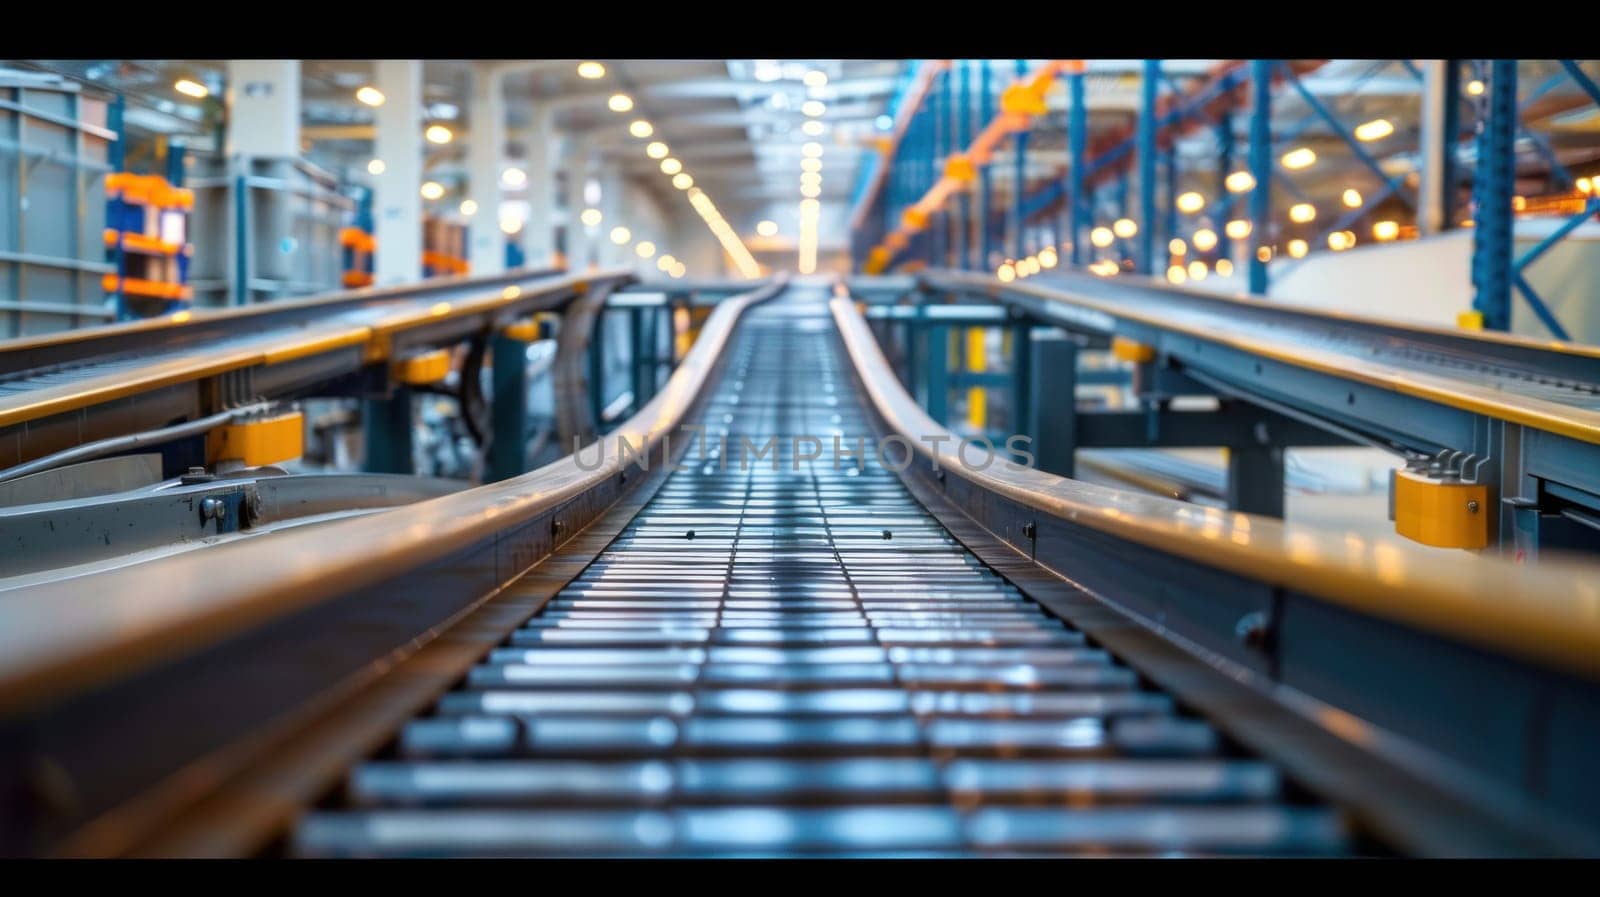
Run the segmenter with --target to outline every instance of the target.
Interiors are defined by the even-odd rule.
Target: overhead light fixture
[[[660,161],[660,169],[664,174],[673,175],[677,174],[682,171],[682,163],[675,158],[669,157]]]
[[[1316,216],[1316,209],[1311,203],[1298,203],[1290,207],[1289,212],[1289,216],[1291,220],[1297,223],[1307,223],[1314,220]]]
[[[1315,163],[1317,158],[1316,153],[1308,147],[1299,147],[1284,154],[1281,158],[1281,163],[1285,168],[1293,170],[1304,169]]]
[[[890,131],[893,127],[894,121],[892,117],[886,114],[881,114],[875,118],[874,123],[876,128],[881,131]]]
[[[1169,241],[1169,254],[1175,256],[1181,256],[1187,253],[1187,247],[1184,241],[1180,238],[1174,238]]]
[[[606,69],[604,65],[596,61],[582,61],[577,67],[577,74],[582,78],[590,80],[595,80],[604,77],[606,73]]]
[[[800,189],[802,196],[809,198],[817,198],[821,191],[820,184],[803,184]]]
[[[384,104],[386,98],[383,93],[376,88],[369,85],[361,87],[357,90],[355,95],[357,100],[362,103],[371,107],[378,107]]]
[[[428,141],[437,145],[442,145],[449,144],[453,138],[453,133],[449,128],[442,125],[435,124],[429,126],[425,131],[425,137]]]
[[[1243,219],[1235,219],[1228,221],[1224,229],[1226,234],[1233,239],[1243,239],[1249,236],[1252,229],[1250,221]]]
[[[1091,243],[1095,246],[1101,248],[1109,247],[1114,241],[1114,235],[1111,229],[1103,226],[1092,228],[1090,236]]]
[[[653,127],[647,120],[639,119],[630,123],[629,127],[629,131],[632,136],[641,139],[650,137],[653,133]]]
[[[501,178],[501,184],[507,188],[516,189],[522,187],[527,183],[528,177],[527,173],[522,169],[515,167],[508,167],[502,171]]]
[[[670,151],[668,145],[663,142],[658,141],[654,141],[646,146],[646,155],[652,159],[661,159],[666,157]]]
[[[477,202],[469,198],[462,201],[459,206],[459,212],[464,216],[470,217],[476,214],[478,210],[478,206]]]
[[[617,245],[626,245],[631,239],[631,232],[626,226],[617,226],[612,229],[609,235],[610,240]]]
[[[508,216],[500,219],[498,223],[501,231],[507,235],[514,235],[520,232],[523,227],[523,221],[519,218]]]
[[[422,184],[420,190],[420,195],[427,200],[433,201],[442,198],[445,192],[445,188],[437,182],[429,181]]]
[[[1248,171],[1241,170],[1230,173],[1225,179],[1225,186],[1230,193],[1244,193],[1254,188],[1256,182],[1254,176]]]
[[[656,247],[654,243],[650,241],[640,241],[635,247],[636,255],[641,258],[646,259],[653,257],[656,251]]]
[[[681,172],[673,176],[672,183],[674,187],[680,190],[686,190],[694,185],[694,179],[686,172]]]
[[[633,100],[626,94],[618,93],[611,96],[608,100],[608,108],[614,112],[623,113],[630,111],[633,107]]]
[[[1271,247],[1265,246],[1257,247],[1256,256],[1260,262],[1265,263],[1271,260],[1273,253]]]
[[[1112,226],[1112,230],[1115,235],[1120,238],[1127,239],[1136,235],[1138,231],[1138,224],[1131,219],[1127,218],[1121,218],[1114,222]]]
[[[1483,81],[1478,79],[1472,79],[1466,86],[1466,92],[1472,96],[1481,96],[1485,91],[1485,85]]]
[[[1221,258],[1216,261],[1213,267],[1216,275],[1225,277],[1233,274],[1233,263],[1228,258]]]
[[[815,158],[803,158],[800,163],[802,171],[811,172],[820,172],[822,168],[822,163],[821,159]]]
[[[1327,240],[1329,247],[1334,251],[1343,251],[1353,247],[1355,244],[1355,240],[1353,232],[1347,230],[1335,232],[1329,234]]]
[[[1037,256],[1037,259],[1040,266],[1046,269],[1055,268],[1060,258],[1053,247],[1047,246],[1040,250]]]
[[[597,208],[586,208],[580,215],[580,220],[583,225],[590,227],[594,227],[599,225],[603,219],[602,213]]]
[[[1195,260],[1190,262],[1187,268],[1187,272],[1191,280],[1199,281],[1205,279],[1208,273],[1207,267],[1203,261]]]
[[[1360,192],[1352,188],[1343,191],[1342,197],[1342,201],[1345,206],[1349,208],[1360,208],[1363,203],[1363,198]]]
[[[814,118],[822,116],[826,110],[825,104],[818,100],[807,100],[802,104],[801,109],[802,113],[808,117]]]
[[[373,159],[368,162],[367,169],[368,173],[375,176],[383,174],[386,169],[386,164],[380,159]]]
[[[770,237],[774,236],[778,233],[779,227],[776,222],[769,219],[758,222],[756,226],[756,230],[758,234],[764,237]]]
[[[823,148],[820,143],[813,141],[804,143],[801,149],[803,157],[816,158],[820,158],[823,153]]]
[[[1192,214],[1201,210],[1205,204],[1205,199],[1200,193],[1191,191],[1179,195],[1175,202],[1176,207],[1181,213]]]
[[[805,86],[813,88],[820,88],[825,86],[828,82],[827,74],[819,70],[810,70],[802,79]]]
[[[1218,242],[1218,236],[1214,231],[1208,228],[1203,228],[1198,230],[1192,235],[1191,242],[1196,249],[1202,252],[1208,252],[1216,246]]]
[[[671,254],[663,254],[657,261],[657,266],[659,270],[665,272],[674,267],[677,261]]]
[[[818,137],[824,134],[826,130],[826,125],[822,122],[814,118],[803,123],[801,131],[808,136]]]
[[[192,79],[184,78],[176,81],[174,85],[175,90],[187,96],[198,99],[204,98],[209,95],[210,91],[205,85]]]
[[[998,266],[996,270],[996,277],[1003,283],[1008,283],[1013,281],[1016,277],[1015,267],[1012,263],[1006,262]]]
[[[1308,253],[1309,247],[1307,241],[1300,239],[1291,239],[1287,245],[1288,254],[1293,258],[1302,258]]]
[[[805,184],[810,183],[821,184],[821,177],[820,173],[810,172],[802,172],[800,176],[800,183]]]
[[[1380,118],[1358,125],[1354,130],[1354,136],[1360,141],[1369,142],[1381,139],[1392,134],[1395,130],[1393,124],[1387,119]]]
[[[1376,240],[1383,241],[1390,241],[1396,239],[1399,233],[1399,225],[1394,220],[1383,220],[1375,223],[1372,229],[1373,235]]]
[[[1167,269],[1166,276],[1170,283],[1177,284],[1183,284],[1187,279],[1187,273],[1184,264],[1174,264]]]

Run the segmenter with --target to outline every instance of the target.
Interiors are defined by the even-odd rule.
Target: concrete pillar
[[[632,231],[637,222],[631,221],[625,190],[625,183],[621,173],[619,164],[614,161],[608,161],[600,168],[601,203],[599,207],[605,217],[596,240],[599,250],[597,254],[599,266],[607,268],[625,264],[623,253],[632,251],[629,245],[620,246],[611,241],[611,231],[619,225],[627,227]]]
[[[1421,97],[1420,182],[1417,224],[1422,235],[1438,234],[1449,227],[1446,211],[1446,179],[1450,168],[1446,155],[1457,137],[1446,133],[1452,116],[1448,115],[1449,92],[1447,88],[1449,62],[1445,60],[1424,60],[1423,65],[1423,84]]]
[[[526,164],[528,179],[529,218],[524,227],[521,237],[526,264],[531,267],[542,267],[552,263],[554,254],[554,169],[552,164],[553,116],[549,107],[535,109],[533,125],[526,143]],[[569,215],[569,222],[575,221],[575,212]]]
[[[413,60],[382,60],[375,62],[376,86],[386,97],[384,104],[376,109],[375,157],[384,163],[384,172],[374,178],[373,211],[377,246],[374,264],[377,285],[415,282],[421,278],[422,232],[422,202],[419,192],[422,180],[423,144],[422,62]]]
[[[594,174],[590,149],[586,141],[576,140],[569,148],[567,167],[569,180],[568,199],[568,268],[572,271],[581,271],[591,266],[594,239],[607,224],[604,220],[598,229],[587,226],[581,221],[582,212],[590,207],[585,194],[585,185]]]
[[[227,154],[251,157],[296,158],[300,155],[300,64],[298,60],[240,60],[229,62],[227,68],[229,121],[226,143]]]
[[[502,75],[490,66],[479,63],[473,73],[473,89],[469,112],[470,130],[468,152],[469,195],[478,206],[468,225],[470,271],[475,274],[492,274],[505,270],[505,236],[499,228],[499,208],[501,201],[500,179],[505,149],[505,106]]]

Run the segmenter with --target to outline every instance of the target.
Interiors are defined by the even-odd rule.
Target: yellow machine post
[[[1397,533],[1420,543],[1437,547],[1480,549],[1489,545],[1489,520],[1488,487],[1484,484],[1434,479],[1413,470],[1396,470],[1394,482],[1394,518]]]
[[[983,373],[986,369],[986,357],[985,330],[980,327],[968,327],[966,331],[966,370],[970,373]],[[968,417],[970,425],[981,431],[987,427],[987,389],[982,386],[970,386],[967,393],[968,405]]]
[[[397,359],[391,366],[391,376],[395,381],[409,385],[424,385],[436,383],[442,380],[448,375],[451,365],[451,356],[448,350],[438,349]]]
[[[260,418],[234,422],[211,430],[207,437],[207,462],[237,461],[248,467],[273,464],[298,458],[304,453],[303,415],[299,410]]]

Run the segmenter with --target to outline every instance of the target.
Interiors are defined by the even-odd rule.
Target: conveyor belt
[[[1233,751],[1205,721],[1193,717],[968,553],[880,463],[834,465],[831,449],[815,460],[795,460],[790,435],[864,437],[870,460],[875,440],[821,294],[797,289],[746,314],[717,389],[701,412],[713,458],[693,450],[613,544],[427,714],[406,726],[392,751],[353,770],[341,802],[305,816],[291,842],[297,855],[909,855],[1074,853],[1339,854],[1352,848],[1339,812],[1299,801],[1274,765]],[[778,458],[740,463],[740,437],[758,446],[779,435]]]

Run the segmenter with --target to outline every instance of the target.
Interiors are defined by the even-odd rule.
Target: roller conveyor
[[[871,461],[875,440],[821,294],[797,289],[747,313],[699,421],[708,428],[705,453],[692,447],[644,508],[605,551],[422,717],[406,725],[392,749],[351,772],[340,804],[305,816],[292,839],[292,852],[303,856],[495,854],[630,855],[1082,853],[1339,854],[1353,849],[1340,813],[1299,799],[1278,767],[1243,752],[972,555],[917,502],[894,473]],[[791,434],[865,440],[869,463],[795,458]],[[758,447],[777,435],[777,458],[741,459],[741,437]]]

